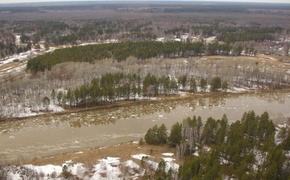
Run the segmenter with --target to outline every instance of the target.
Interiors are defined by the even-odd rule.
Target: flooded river
[[[259,114],[265,111],[269,112],[271,118],[277,123],[282,123],[287,121],[290,116],[290,92],[281,92],[277,93],[266,93],[235,95],[227,95],[220,97],[190,97],[180,100],[146,103],[133,106],[98,110],[60,115],[53,115],[45,117],[35,117],[19,121],[0,122],[0,160],[4,162],[51,155],[58,153],[73,151],[85,148],[107,146],[133,140],[137,140],[141,137],[143,137],[146,130],[156,124],[164,124],[168,127],[178,121],[182,121],[185,117],[196,115],[204,118],[211,117],[219,118],[226,113],[230,121],[234,121],[241,118],[242,114],[247,111],[252,110]]]

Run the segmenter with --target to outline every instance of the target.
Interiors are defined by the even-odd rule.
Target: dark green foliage
[[[172,80],[165,76],[159,77],[155,76],[151,74],[147,74],[143,79],[137,74],[129,74],[117,73],[113,74],[111,73],[107,73],[98,78],[93,79],[90,83],[84,84],[77,88],[73,89],[68,89],[67,92],[61,92],[61,91],[57,93],[53,90],[51,94],[53,101],[56,98],[59,105],[65,105],[71,107],[85,106],[85,107],[102,104],[103,103],[108,103],[122,99],[129,100],[135,99],[140,96],[147,97],[155,97],[159,95],[169,95],[176,94],[178,89],[178,84],[173,78]],[[196,89],[195,85],[191,85],[193,89],[194,92]],[[195,80],[190,79],[194,84]],[[204,80],[200,80],[204,83],[207,82]]]
[[[148,74],[145,78],[143,82],[143,92],[144,96],[154,96],[158,95],[158,88],[159,84],[158,80],[154,75]]]
[[[166,144],[167,142],[167,138],[168,138],[167,134],[167,130],[164,124],[162,124],[159,128],[156,124],[153,128],[150,128],[147,132],[145,136],[145,139],[146,143],[156,145],[162,144]]]
[[[226,44],[212,43],[214,44],[209,44],[207,47],[207,52],[206,50],[207,55],[229,55],[232,47],[230,45]]]
[[[285,161],[285,156],[281,147],[282,146],[277,146],[279,147],[273,147],[269,152],[269,154],[265,164],[265,170],[263,174],[265,180],[266,179],[273,180],[284,179],[288,179],[286,178],[288,177],[283,177],[283,165]],[[288,178],[290,177],[289,172],[285,174],[289,176]]]
[[[219,164],[218,160],[217,153],[213,152],[214,153],[204,154],[200,155],[202,156],[196,157],[190,156],[186,157],[186,158],[183,164],[180,168],[179,173],[179,177],[181,180],[185,180],[192,179],[197,180],[201,179],[208,180],[222,179],[221,176],[221,167]]]
[[[160,94],[166,94],[164,95],[169,94],[173,91],[173,92],[177,90],[177,83],[174,79],[172,80],[167,76],[168,77],[164,76],[161,76],[163,77],[159,78],[158,82],[160,87]]]
[[[246,133],[248,136],[248,138],[253,139],[255,135],[257,135],[258,126],[258,122],[256,120],[255,122],[256,116],[254,111],[250,111],[249,113],[245,113],[243,116],[242,121],[243,125],[243,129],[244,133]]]
[[[183,87],[181,88],[185,88],[187,81],[187,77],[188,76],[184,75],[178,78],[178,83]]]
[[[221,86],[222,90],[226,91],[228,89],[228,85],[227,81],[223,81]]]
[[[288,135],[286,139],[284,140],[283,145],[284,150],[286,150],[290,151],[290,128],[288,131]]]
[[[108,73],[98,78],[93,79],[90,83],[82,85],[75,89],[68,89],[66,93],[60,92],[57,95],[57,100],[59,104],[66,104],[71,107],[82,106],[89,106],[96,105],[108,102],[112,102],[121,99],[129,100],[133,99],[137,96],[152,97],[160,95],[168,95],[173,94],[177,92],[177,83],[175,80],[171,80],[167,77],[161,77],[159,78],[153,75],[149,74],[146,75],[143,80],[139,75],[135,74],[112,73]],[[53,91],[52,94],[56,94]]]
[[[222,83],[221,78],[217,77],[214,77],[211,81],[210,86],[211,84],[211,90],[212,92],[216,91],[222,87]]]
[[[262,27],[264,28],[258,27],[245,27],[243,28],[239,28],[235,30],[231,31],[227,31],[223,33],[221,33],[218,37],[218,39],[224,41],[228,43],[240,41],[257,41],[274,40],[274,33],[277,32],[281,31],[281,29],[280,28],[272,27]]]
[[[200,159],[201,158],[193,157],[187,157],[184,162],[183,166],[180,168],[179,173],[182,180],[186,180],[191,179],[195,177],[197,178],[201,172],[201,167],[202,163]]]
[[[189,51],[194,55],[198,55],[202,53],[203,45],[202,43],[191,43],[169,42],[164,43],[151,41],[145,41],[141,42],[128,42],[108,44],[104,44],[83,46],[61,49],[55,51],[51,53],[36,57],[28,61],[27,69],[33,71],[31,72],[43,71],[47,69],[50,70],[54,65],[65,62],[94,62],[94,61],[108,58],[112,58],[121,61],[126,59],[130,56],[133,56],[139,59],[144,59],[156,57],[180,57],[185,56],[185,53]]]
[[[202,78],[200,81],[200,87],[204,92],[207,88],[207,80]]]
[[[200,147],[199,156],[192,156],[186,149],[184,162],[179,171],[179,178],[183,180],[192,179],[221,179],[225,176],[241,179],[265,179],[274,180],[279,179],[286,180],[290,178],[290,163],[284,154],[289,150],[290,138],[289,131],[285,131],[283,137],[283,141],[281,145],[276,145],[274,142],[275,127],[267,112],[264,113],[260,116],[256,115],[253,110],[244,114],[241,120],[230,124],[225,114],[219,121],[209,117],[203,128],[200,118],[188,118],[184,120],[182,125],[184,133],[181,138],[172,135],[179,134],[181,128],[181,124],[177,123],[173,125],[170,134],[168,143],[176,145],[180,144],[187,148],[194,147],[191,152],[195,152],[195,147]],[[149,130],[158,133],[158,127],[156,126]],[[202,150],[202,147],[209,147],[211,151]],[[201,133],[201,141],[198,140],[200,135]],[[259,160],[262,164],[256,164]]]
[[[163,124],[159,127],[158,131],[158,135],[160,144],[164,144],[167,143],[168,137],[167,130],[164,124]]]
[[[211,145],[215,143],[215,133],[217,125],[216,121],[212,118],[209,118],[206,123],[203,130],[202,136],[202,140],[205,145]]]
[[[201,119],[201,117],[198,117],[194,116],[193,118],[189,118],[189,117],[184,120],[183,123],[183,128],[188,128],[192,129],[192,130],[193,136],[194,134],[192,141],[194,142],[192,142],[193,144],[198,143],[200,143],[201,139],[201,132],[202,134],[201,130],[203,125]],[[185,139],[189,139],[192,137],[188,137],[191,135],[187,133],[181,138]]]
[[[169,144],[173,145],[171,146],[175,146],[179,144],[180,144],[180,143],[182,139],[182,124],[178,123],[177,123],[173,125],[171,129],[169,138],[168,141],[169,139]]]
[[[191,78],[190,81],[190,91],[192,92],[196,92],[197,90],[196,80],[193,78]]]
[[[70,48],[58,49],[51,53],[42,55],[29,60],[27,64],[27,69],[35,72],[49,70],[55,65],[60,63],[69,62],[88,62],[93,63],[94,61],[111,58],[120,61],[126,60],[129,56],[135,57],[140,60],[145,59],[157,57],[173,58],[180,57],[196,56],[200,55],[206,51],[208,55],[230,55],[230,51],[232,50],[232,55],[240,55],[243,48],[239,46],[237,47],[233,47],[227,44],[210,44],[206,46],[200,42],[193,43],[173,42],[165,42],[165,43],[153,41],[141,41],[133,42],[129,41],[127,42],[115,43],[80,46],[75,46]],[[76,39],[75,35],[70,35],[66,36],[63,36],[61,40],[66,45],[66,39],[69,39],[68,42],[75,41],[71,39]],[[183,85],[185,83],[180,83]],[[181,81],[184,82],[184,79]]]
[[[204,176],[203,179],[208,180],[206,179],[212,180],[216,180],[221,179],[220,174],[219,176],[220,172],[220,166],[218,158],[218,155],[214,152],[212,152],[209,157],[205,162],[206,162],[205,169],[207,169],[203,172]]]
[[[260,142],[267,143],[271,142],[273,145],[274,141],[275,127],[273,123],[269,118],[269,116],[267,112],[266,112],[261,115],[260,120],[258,124],[258,130],[257,135],[259,139]]]
[[[218,120],[217,123],[217,130],[216,134],[215,141],[217,144],[221,144],[225,142],[225,138],[227,133],[228,124],[228,120],[226,115],[224,115],[222,119],[223,120]]]

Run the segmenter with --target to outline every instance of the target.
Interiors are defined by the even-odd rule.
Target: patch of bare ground
[[[34,160],[29,160],[21,162],[21,164],[27,164],[40,165],[53,164],[58,165],[63,163],[66,161],[71,160],[77,162],[83,163],[88,166],[92,166],[96,164],[100,159],[107,157],[119,157],[122,161],[132,159],[130,155],[139,154],[146,154],[152,156],[157,160],[160,160],[162,156],[162,153],[175,153],[175,148],[171,147],[167,145],[162,145],[158,146],[145,144],[141,145],[136,142],[127,142],[129,143],[124,143],[112,146],[107,147],[95,148],[86,149],[73,152],[69,152],[46,157],[36,158],[32,159]]]
[[[25,66],[26,66],[25,62],[11,62],[11,63],[0,65],[0,83],[2,83],[8,81],[13,81],[18,80],[22,78],[26,75],[25,70]]]
[[[288,63],[284,63],[281,59],[281,57],[271,55],[259,54],[255,55],[257,56],[205,56],[201,58],[205,63],[214,61],[218,61],[222,63],[226,63],[223,65],[234,63],[247,64],[251,65],[253,63],[263,63],[271,65],[289,65],[290,68],[290,64]]]

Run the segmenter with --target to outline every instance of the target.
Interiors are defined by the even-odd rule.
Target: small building
[[[21,44],[21,35],[17,34],[15,34],[15,44],[16,46],[20,46]]]
[[[194,42],[192,43],[197,42],[202,42],[202,38],[199,36],[192,36],[191,38],[191,42]]]
[[[159,37],[155,39],[157,40],[155,41],[160,42],[165,42],[165,38],[163,37]]]
[[[184,33],[186,34],[182,34],[180,37],[181,41],[184,42],[188,42],[189,40],[189,36],[190,38],[189,33]]]
[[[182,41],[181,38],[175,37],[174,40],[176,42],[181,42]]]
[[[204,39],[204,40],[206,44],[212,44],[216,42],[217,41],[217,37],[216,36],[212,36],[210,37]]]

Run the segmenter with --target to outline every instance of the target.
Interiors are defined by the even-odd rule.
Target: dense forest
[[[11,23],[3,22],[3,31],[0,27],[0,45],[1,49],[0,54],[0,58],[3,57],[28,50],[32,47],[39,47],[39,44],[44,44],[45,46],[76,45],[85,42],[101,42],[110,39],[117,39],[123,41],[150,41],[154,40],[158,37],[164,37],[169,39],[180,38],[185,32],[195,37],[199,37],[206,38],[212,36],[216,36],[218,41],[225,42],[226,44],[219,47],[218,52],[225,55],[229,54],[228,45],[234,46],[236,43],[249,42],[262,43],[266,41],[273,41],[278,39],[283,29],[277,26],[272,27],[252,26],[247,27],[239,26],[227,26],[220,24],[210,24],[190,25],[188,24],[177,27],[174,26],[164,27],[151,21],[146,21],[138,22],[135,20],[88,20],[82,23],[78,22],[71,23],[60,21],[17,21],[17,23]],[[17,47],[14,43],[15,33],[21,35],[21,42],[27,44],[27,47]],[[239,46],[234,49],[238,50]],[[255,46],[252,44],[251,48]]]
[[[60,63],[67,62],[89,62],[93,63],[94,61],[99,60],[110,58],[115,59],[119,61],[125,60],[131,56],[135,57],[139,59],[146,59],[156,57],[160,57],[171,58],[180,57],[197,56],[203,53],[207,53],[209,55],[215,55],[219,54],[228,55],[240,55],[243,49],[242,47],[233,47],[227,44],[221,45],[217,43],[206,45],[200,42],[194,43],[170,42],[164,42],[166,43],[151,41],[142,41],[138,42],[127,42],[107,44],[99,44],[95,45],[79,46],[57,50],[49,54],[42,55],[29,60],[27,65],[27,69],[33,72],[43,71],[47,69],[49,70],[53,66]]]
[[[226,81],[222,81],[219,77],[215,77],[208,82],[204,79],[197,80],[194,78],[187,78],[187,76],[182,76],[177,79],[166,76],[157,77],[157,76],[151,74],[147,74],[144,78],[137,74],[109,73],[104,75],[99,78],[94,78],[90,83],[82,85],[80,87],[73,89],[69,89],[65,92],[61,91],[57,92],[54,90],[52,91],[51,96],[52,100],[63,106],[68,105],[69,107],[84,106],[98,105],[99,104],[120,100],[136,100],[136,98],[145,97],[155,97],[161,95],[170,95],[177,94],[179,90],[186,90],[192,92],[197,92],[197,88],[199,87],[200,91],[204,91],[208,90],[208,86],[209,84],[211,88],[209,90],[213,92],[220,90],[225,90],[229,87]],[[43,101],[47,101],[46,97]]]
[[[96,20],[84,20],[81,22],[75,20],[73,24],[69,21],[19,21],[13,25],[14,32],[21,34],[25,36],[32,42],[35,44],[40,42],[41,40],[45,40],[46,43],[52,46],[61,45],[72,45],[81,42],[95,41],[116,38],[120,39],[149,40],[155,39],[156,37],[152,31],[152,22],[150,21],[123,20],[116,19],[100,19]],[[3,25],[6,25],[5,21]],[[9,23],[7,26],[11,26]]]
[[[90,45],[86,46],[74,47],[56,50],[56,51],[52,53],[39,56],[30,60],[27,65],[27,69],[35,72],[38,71],[44,71],[45,69],[49,69],[54,65],[60,63],[71,61],[86,62],[94,62],[95,60],[99,60],[109,58],[115,59],[119,61],[124,60],[130,56],[133,56],[139,59],[143,59],[155,57],[178,57],[185,56],[187,52],[193,55],[200,55],[203,51],[204,47],[202,43],[191,43],[169,42],[166,43],[149,41],[144,42],[129,42],[106,44]]]
[[[193,37],[200,37],[203,39],[214,36],[220,41],[231,44],[247,42],[254,43],[253,47],[258,44],[269,41],[279,41],[282,36],[289,34],[290,31],[285,17],[288,13],[286,7],[271,7],[257,6],[257,10],[252,10],[252,5],[241,6],[237,4],[225,5],[221,5],[217,4],[213,5],[185,4],[178,2],[170,5],[160,4],[126,4],[129,8],[124,8],[124,4],[97,4],[75,6],[64,16],[63,11],[69,9],[67,5],[62,6],[57,5],[52,8],[48,6],[22,7],[1,7],[0,12],[4,12],[0,19],[1,25],[0,30],[0,46],[2,51],[11,51],[14,47],[12,44],[3,46],[1,40],[7,37],[7,31],[10,35],[21,34],[25,43],[29,42],[36,47],[40,44],[44,43],[48,46],[71,45],[80,44],[84,42],[101,42],[111,39],[117,39],[121,41],[135,41],[154,40],[160,37],[173,40],[175,37],[179,38],[186,33]],[[271,16],[271,13],[265,14],[265,12],[275,9],[275,16]],[[231,14],[230,20],[224,13],[220,14],[222,12],[227,12]],[[237,11],[243,14],[243,19],[236,15]],[[3,53],[2,57],[12,54],[10,53]],[[16,13],[10,17],[8,12]],[[250,12],[252,18],[247,18]],[[48,15],[42,16],[44,11]],[[210,15],[203,12],[211,12]],[[24,12],[26,16],[20,14]],[[169,13],[171,18],[167,18]],[[13,53],[19,52],[13,50]]]
[[[280,26],[266,27],[255,25],[251,25],[247,27],[243,26],[236,26],[224,25],[221,23],[216,23],[208,24],[204,23],[200,24],[192,24],[192,25],[185,23],[176,27],[173,23],[170,27],[165,27],[161,24],[156,22],[152,19],[139,21],[133,20],[120,20],[115,19],[105,20],[102,19],[98,20],[87,20],[83,22],[77,22],[73,23],[62,21],[19,21],[13,25],[3,22],[3,25],[8,27],[12,26],[14,32],[21,34],[34,44],[38,43],[43,40],[50,45],[55,45],[76,44],[79,42],[95,41],[114,38],[132,40],[152,40],[161,35],[165,35],[166,37],[175,36],[179,37],[181,35],[185,33],[190,33],[196,36],[202,35],[204,37],[217,36],[218,40],[230,43],[241,41],[258,41],[258,42],[278,39],[277,38],[277,33],[281,33],[283,30]]]
[[[185,160],[179,171],[179,179],[185,180],[192,179],[223,179],[227,178],[248,179],[267,179],[272,180],[276,179],[287,180],[290,176],[290,162],[289,158],[290,146],[290,129],[286,127],[276,127],[270,119],[268,113],[266,112],[259,116],[252,111],[243,114],[242,119],[230,124],[228,119],[225,115],[220,119],[208,118],[204,125],[201,117],[194,117],[185,119],[182,123],[177,123],[172,126],[169,136],[165,125],[155,126],[147,131],[145,137],[146,143],[155,145],[166,144],[176,147],[178,156]],[[156,171],[154,179],[163,179],[159,175]],[[168,175],[166,179],[172,179]],[[163,176],[167,174],[163,172]]]
[[[246,42],[249,41],[254,41],[259,42],[275,40],[276,38],[276,33],[280,33],[282,32],[282,28],[276,27],[227,27],[221,27],[223,28],[217,27],[218,29],[218,36],[217,36],[219,40],[224,42],[231,43],[242,41]]]
[[[259,42],[266,41],[275,40],[277,35],[276,34],[282,32],[282,28],[278,27],[266,27],[252,26],[248,27],[240,26],[225,26],[217,24],[214,24],[210,25],[197,25],[187,26],[183,26],[176,28],[169,29],[164,31],[166,35],[175,35],[179,36],[184,33],[188,33],[191,32],[196,36],[200,35],[201,31],[204,37],[217,36],[218,40],[221,41],[229,43],[233,43],[241,41],[254,41]]]

